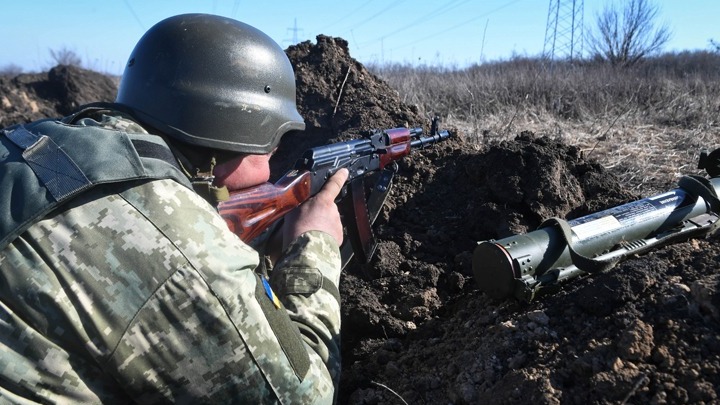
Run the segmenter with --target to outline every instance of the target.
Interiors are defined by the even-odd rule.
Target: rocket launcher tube
[[[513,296],[523,301],[530,301],[539,289],[588,273],[609,268],[628,255],[642,252],[674,239],[687,238],[708,231],[719,220],[716,211],[710,208],[717,202],[717,197],[708,196],[703,197],[684,188],[677,188],[668,192],[612,208],[569,221],[556,220],[552,226],[542,226],[535,231],[502,239],[481,242],[474,251],[472,264],[475,277],[480,289],[493,298],[502,299]],[[720,192],[720,177],[707,180],[708,189],[716,195]]]

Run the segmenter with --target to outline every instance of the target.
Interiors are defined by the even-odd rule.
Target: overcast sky
[[[186,0],[2,0],[3,22],[0,26],[0,36],[4,41],[0,62],[0,68],[12,64],[20,66],[25,72],[46,70],[54,65],[50,50],[68,49],[80,56],[85,67],[119,75],[134,45],[144,32],[157,22],[172,15],[193,12],[213,13],[241,20],[264,31],[284,48],[299,41],[312,40],[319,34],[341,37],[349,42],[351,56],[363,63],[382,62],[418,63],[460,67],[479,62],[507,59],[515,55],[535,56],[543,52],[550,1],[546,0],[300,0],[255,1],[243,0],[214,1]],[[720,0],[655,0],[660,9],[659,23],[666,23],[674,33],[667,51],[709,49],[709,39],[720,40]],[[598,10],[612,0],[586,0],[584,4],[583,20],[586,27],[593,26]],[[569,11],[573,0],[558,0]]]

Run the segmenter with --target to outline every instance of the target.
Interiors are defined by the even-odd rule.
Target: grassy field
[[[585,157],[596,159],[615,174],[631,188],[647,192],[658,192],[675,185],[679,176],[701,172],[696,167],[700,152],[720,147],[720,53],[698,51],[663,55],[647,60],[633,68],[615,68],[599,62],[567,63],[518,58],[512,60],[475,66],[460,70],[402,65],[368,66],[371,71],[385,80],[398,91],[405,102],[418,105],[428,117],[435,114],[443,118],[445,125],[457,127],[468,141],[481,147],[489,142],[514,138],[522,130],[559,139],[582,150]]]

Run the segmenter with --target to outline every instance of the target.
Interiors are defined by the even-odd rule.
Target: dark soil
[[[81,105],[93,102],[102,101],[109,102],[114,100],[117,89],[117,79],[103,75],[99,73],[70,66],[59,65],[45,73],[33,74],[22,74],[14,77],[0,76],[0,128],[15,124],[28,122],[44,118],[54,118],[68,115]]]
[[[455,138],[401,160],[394,189],[374,228],[380,247],[369,265],[350,264],[341,281],[344,361],[339,402],[345,404],[502,404],[717,403],[720,384],[720,246],[716,237],[683,241],[624,261],[610,271],[576,279],[529,303],[488,298],[473,281],[471,258],[477,242],[532,231],[547,217],[574,218],[645,197],[628,191],[597,162],[584,159],[576,148],[540,134],[521,132],[512,140],[477,146],[465,140],[472,134],[455,133]],[[296,69],[299,109],[306,119],[307,131],[286,136],[273,164],[274,177],[280,175],[304,148],[347,138],[368,129],[429,125],[430,119],[402,102],[397,92],[350,57],[346,41],[320,35],[315,43],[305,42],[286,50]],[[1,126],[42,118],[64,115],[83,102],[113,100],[115,80],[88,71],[59,66],[47,74],[0,78]]]

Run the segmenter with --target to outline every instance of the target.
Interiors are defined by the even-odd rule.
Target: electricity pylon
[[[543,54],[547,58],[552,60],[557,59],[567,59],[571,60],[581,58],[583,50],[583,30],[584,0],[550,0],[549,5]]]

